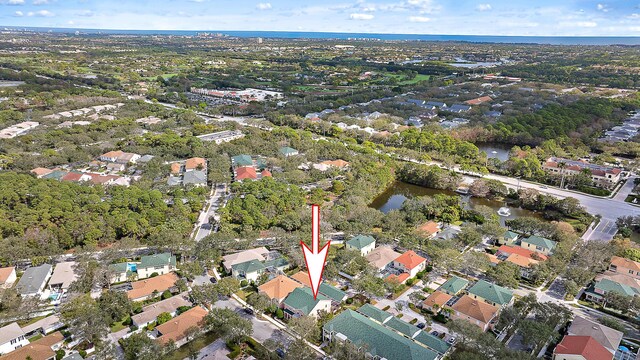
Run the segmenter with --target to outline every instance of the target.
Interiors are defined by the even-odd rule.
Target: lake
[[[460,195],[451,191],[428,188],[401,182],[395,182],[373,201],[370,206],[385,213],[395,209],[400,209],[406,199],[422,196],[433,196],[437,194],[454,195],[459,196],[464,204],[465,208],[474,208],[475,206],[482,205],[488,206],[497,212],[501,207],[506,206],[504,202],[486,199]],[[520,217],[541,217],[533,211],[514,207],[509,207],[511,214],[509,217],[500,217],[500,223],[505,227],[505,220],[514,219]]]
[[[511,145],[495,143],[478,143],[474,145],[476,145],[480,151],[484,151],[487,154],[488,158],[495,158],[501,161],[507,161],[509,158],[509,153],[512,147]]]

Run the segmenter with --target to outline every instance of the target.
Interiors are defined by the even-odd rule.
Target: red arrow
[[[319,205],[312,205],[312,246],[311,250],[302,240],[301,244],[306,265],[308,270],[309,278],[314,297],[314,301],[317,297],[318,291],[321,281],[330,244],[330,240],[322,249],[319,250],[320,227],[320,220]]]

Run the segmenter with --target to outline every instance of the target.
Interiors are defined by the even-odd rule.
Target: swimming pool
[[[135,263],[127,263],[127,271],[133,272],[137,272],[137,264]]]

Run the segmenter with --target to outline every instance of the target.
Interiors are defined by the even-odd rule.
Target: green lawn
[[[40,334],[37,335],[32,337],[28,339],[30,343],[38,340],[42,338],[43,336]]]

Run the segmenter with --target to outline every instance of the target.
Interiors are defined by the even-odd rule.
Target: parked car
[[[420,323],[416,326],[420,329],[424,329],[426,326],[426,324],[424,323]]]
[[[449,338],[446,342],[450,345],[453,345],[455,343],[456,339],[455,337],[453,337]]]
[[[254,313],[254,311],[252,309],[248,308],[244,308],[245,313],[250,314],[248,315],[253,315]]]
[[[281,358],[284,358],[285,356],[285,351],[279,348],[275,350],[276,354]]]
[[[439,337],[439,333],[436,331],[432,331],[430,334],[437,337],[438,335]]]

